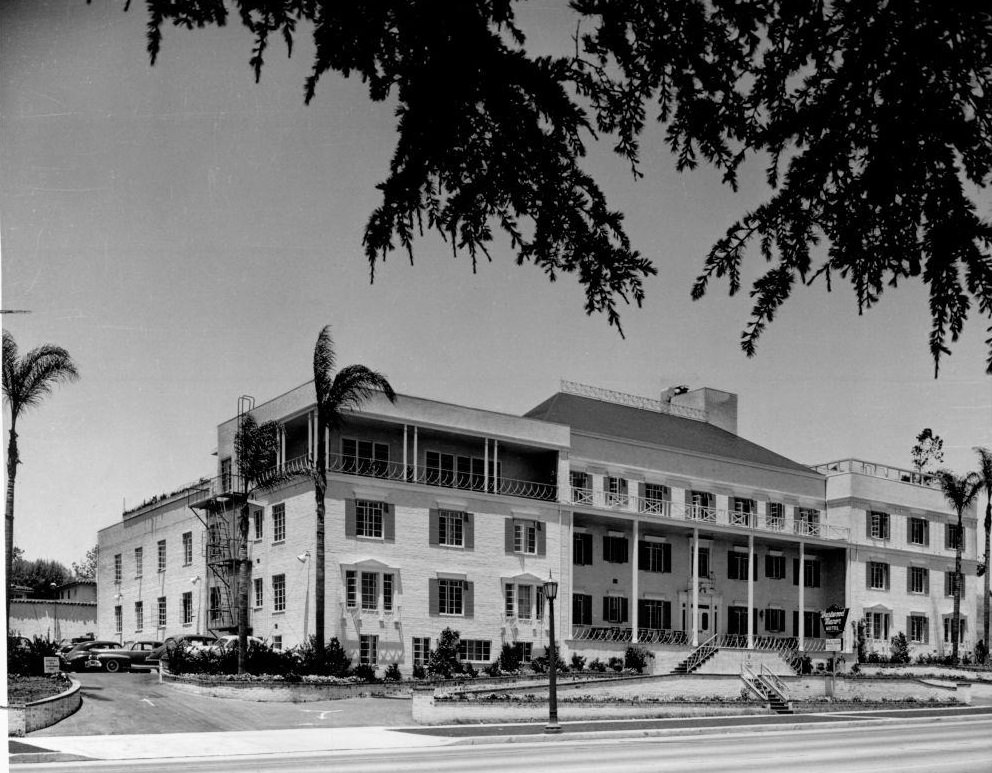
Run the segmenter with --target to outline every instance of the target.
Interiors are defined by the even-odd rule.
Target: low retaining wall
[[[21,705],[13,704],[8,707],[8,736],[22,737],[28,733],[51,726],[74,713],[81,705],[80,682],[71,679],[71,686],[69,690],[61,694],[30,703]]]
[[[230,681],[216,682],[181,676],[162,674],[161,681],[180,691],[213,697],[260,702],[287,702],[294,703],[344,699],[357,697],[401,695],[410,691],[410,685],[401,683],[387,683],[321,684],[302,682],[270,682],[254,681],[242,682]]]

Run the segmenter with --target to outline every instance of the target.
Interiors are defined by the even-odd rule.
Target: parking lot
[[[32,733],[31,737],[76,735],[173,733],[357,726],[400,726],[412,724],[410,699],[396,698],[361,698],[305,703],[265,703],[200,696],[179,691],[159,682],[157,673],[135,672],[114,673],[87,672],[70,675],[82,684],[83,705],[78,712],[52,727]]]

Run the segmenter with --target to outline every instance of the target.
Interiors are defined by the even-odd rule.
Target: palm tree
[[[5,557],[6,575],[8,584],[6,598],[6,619],[9,624],[10,580],[12,573],[15,477],[20,460],[18,445],[17,422],[22,412],[41,403],[43,399],[49,395],[56,384],[70,382],[78,379],[78,371],[68,352],[60,346],[44,344],[19,357],[18,348],[13,337],[6,329],[3,333],[2,389],[4,398],[10,408],[10,423],[7,459],[7,477],[5,519]]]
[[[954,599],[952,625],[952,660],[957,663],[960,634],[960,603],[962,576],[961,572],[962,548],[964,540],[963,521],[963,512],[975,501],[980,485],[974,472],[959,477],[947,469],[936,472],[937,479],[947,501],[955,510],[957,517],[957,534],[954,582]]]
[[[983,641],[985,645],[985,659],[988,659],[988,651],[990,627],[990,532],[992,528],[992,450],[985,448],[979,447],[974,449],[979,456],[979,468],[977,474],[979,488],[984,490],[986,498],[986,503],[984,525],[985,534],[984,557],[983,629]]]
[[[395,402],[396,396],[386,377],[362,365],[350,365],[334,373],[336,361],[330,325],[321,330],[314,349],[313,364],[317,411],[316,460],[313,475],[316,508],[315,569],[315,644],[319,654],[323,654],[325,630],[325,499],[327,484],[327,464],[325,439],[329,431],[341,429],[346,410],[357,410],[377,392],[382,392],[390,402]]]
[[[237,467],[243,496],[238,515],[238,554],[237,558],[238,574],[237,584],[238,622],[238,673],[244,673],[247,648],[247,626],[249,606],[250,561],[247,552],[249,529],[249,496],[256,491],[273,487],[281,482],[281,476],[274,469],[278,440],[278,424],[272,420],[259,425],[251,413],[241,416],[234,443],[237,460]]]

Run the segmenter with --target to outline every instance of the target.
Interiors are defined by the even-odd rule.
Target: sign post
[[[832,605],[826,610],[821,611],[821,624],[824,632],[827,637],[826,644],[826,651],[833,653],[841,652],[843,648],[842,636],[846,625],[849,609],[840,607],[836,605]],[[833,697],[836,681],[836,666],[837,654],[831,654],[831,673],[830,696]]]

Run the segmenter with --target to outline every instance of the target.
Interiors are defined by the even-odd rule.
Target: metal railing
[[[802,536],[833,540],[848,540],[849,529],[830,525],[811,519],[808,515],[798,516],[794,514],[789,520],[783,515],[766,515],[760,519],[757,513],[735,510],[726,510],[694,504],[687,504],[629,494],[617,494],[594,489],[570,487],[571,505],[592,507],[607,510],[634,513],[678,521],[718,524],[746,529],[750,531],[781,533],[787,531],[790,522],[792,533]]]
[[[705,422],[709,418],[706,410],[675,404],[669,402],[597,387],[561,379],[560,388],[563,393],[571,394],[640,409]]]
[[[615,626],[572,626],[572,640],[579,641],[628,642],[632,642],[632,628]],[[685,631],[665,629],[638,628],[638,644],[670,645],[684,646],[688,645],[688,636]]]
[[[719,649],[718,643],[722,635],[716,634],[695,649],[684,662],[685,673],[690,674],[706,660]]]
[[[850,458],[812,466],[813,470],[825,475],[844,472],[859,474],[932,488],[939,488],[940,484],[934,474],[863,461],[858,459]]]

